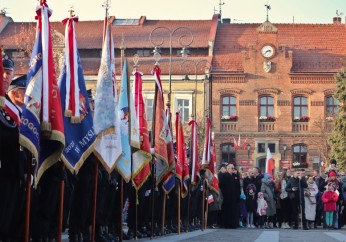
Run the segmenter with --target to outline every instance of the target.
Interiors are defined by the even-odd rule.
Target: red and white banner
[[[266,169],[265,171],[273,177],[274,177],[273,175],[273,171],[275,167],[275,163],[273,158],[272,157],[269,147],[267,149],[266,165]]]
[[[186,150],[186,145],[184,137],[184,133],[182,123],[182,119],[179,111],[176,114],[176,123],[175,121],[176,129],[176,150],[177,154],[176,175],[182,184],[181,195],[184,199],[188,192],[188,188],[189,170],[187,157]]]
[[[200,168],[198,152],[198,146],[197,127],[197,123],[195,120],[191,120],[189,123],[189,124],[191,127],[191,148],[190,153],[191,173],[191,183],[194,184],[196,183],[197,177],[197,176],[199,173]]]

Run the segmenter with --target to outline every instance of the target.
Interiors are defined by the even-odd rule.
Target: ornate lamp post
[[[156,63],[157,64],[161,57],[159,47],[163,45],[165,41],[165,37],[161,35],[161,37],[155,38],[155,34],[163,34],[163,32],[168,32],[169,34],[169,89],[167,105],[170,109],[171,103],[171,96],[172,74],[172,57],[173,37],[174,39],[176,33],[180,33],[181,34],[177,36],[179,45],[182,47],[181,53],[184,58],[188,55],[188,49],[186,49],[190,46],[194,39],[193,33],[192,32],[189,28],[185,27],[178,27],[172,30],[166,27],[161,26],[154,28],[151,32],[149,38],[151,42],[155,48],[153,52]]]
[[[189,66],[185,64],[188,62],[190,62],[193,64],[195,77],[195,81],[194,100],[194,106],[193,104],[194,111],[192,115],[193,118],[194,116],[196,120],[197,116],[196,108],[197,104],[197,84],[198,80],[197,73],[199,65],[199,64],[204,63],[205,72],[207,73],[208,72],[209,74],[211,67],[211,63],[205,59],[200,59],[196,60],[184,60],[182,64],[182,68],[183,67]],[[188,75],[186,73],[184,80],[190,80],[188,77]],[[205,90],[204,89],[203,94],[205,94]],[[205,112],[205,108],[204,106],[204,110]],[[205,104],[206,103],[202,104],[205,105]],[[206,71],[207,70],[209,71]]]
[[[250,151],[251,147],[250,144],[247,144],[246,147],[248,154],[248,159],[250,156]]]
[[[283,144],[283,149],[284,153],[283,157],[285,161],[285,154],[287,149],[287,145],[285,144]]]

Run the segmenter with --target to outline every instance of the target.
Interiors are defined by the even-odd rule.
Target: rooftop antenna
[[[267,3],[266,5],[265,3],[266,11],[267,11],[266,20],[267,21],[269,22],[269,18],[268,13],[270,9],[271,11],[271,6]]]
[[[340,14],[338,10],[336,10],[336,14],[338,18],[339,17],[343,15],[343,13],[341,11]]]
[[[221,22],[222,16],[222,6],[226,4],[223,2],[221,1],[223,0],[219,0],[219,22]]]

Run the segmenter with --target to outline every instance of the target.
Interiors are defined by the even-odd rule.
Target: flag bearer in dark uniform
[[[4,108],[0,110],[0,191],[0,241],[16,240],[20,240],[24,230],[18,230],[17,218],[18,219],[16,211],[20,209],[18,206],[21,183],[23,179],[22,175],[21,167],[23,167],[21,156],[19,141],[19,129],[20,111],[13,103],[7,94],[5,97],[14,112],[7,112]],[[4,82],[0,84],[3,85],[5,91],[8,91],[13,76],[14,68],[14,63],[6,54],[2,58],[4,70],[3,78]]]

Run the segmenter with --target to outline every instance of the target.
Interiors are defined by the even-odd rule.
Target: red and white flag
[[[247,145],[247,138],[246,138],[242,145],[244,151],[245,149],[246,151]]]
[[[273,177],[274,177],[273,175],[273,171],[275,167],[275,162],[273,158],[272,157],[269,147],[267,149],[266,165],[266,169],[265,171]]]
[[[206,176],[208,179],[210,183],[214,175],[214,169],[215,171],[214,164],[214,160],[212,139],[211,130],[211,123],[210,118],[207,118],[206,127],[205,139],[204,146],[204,150],[202,160],[202,166],[206,171]]]
[[[192,170],[191,173],[191,182],[192,184],[196,184],[197,176],[199,173],[199,169],[200,169],[199,165],[198,146],[197,127],[198,126],[196,121],[195,120],[191,120],[189,123],[189,126],[190,124],[192,130],[191,133],[191,144],[190,161]]]
[[[237,149],[238,147],[237,141],[236,141],[234,137],[233,138],[234,149]]]
[[[182,198],[186,197],[188,190],[189,170],[187,157],[186,150],[186,145],[184,137],[184,133],[182,123],[182,119],[179,111],[176,114],[176,134],[177,154],[176,175],[178,179],[179,179],[182,186],[181,193]]]
[[[131,137],[136,135],[140,137],[140,141],[139,146],[135,147],[139,150],[132,154],[133,158],[132,171],[132,181],[135,188],[137,190],[140,188],[150,175],[150,163],[152,156],[150,153],[150,146],[148,130],[147,121],[146,119],[144,102],[142,94],[142,73],[136,70],[133,74],[134,75],[134,79],[132,91],[134,106],[134,111],[135,117],[134,117],[137,121],[138,127],[132,127]]]

